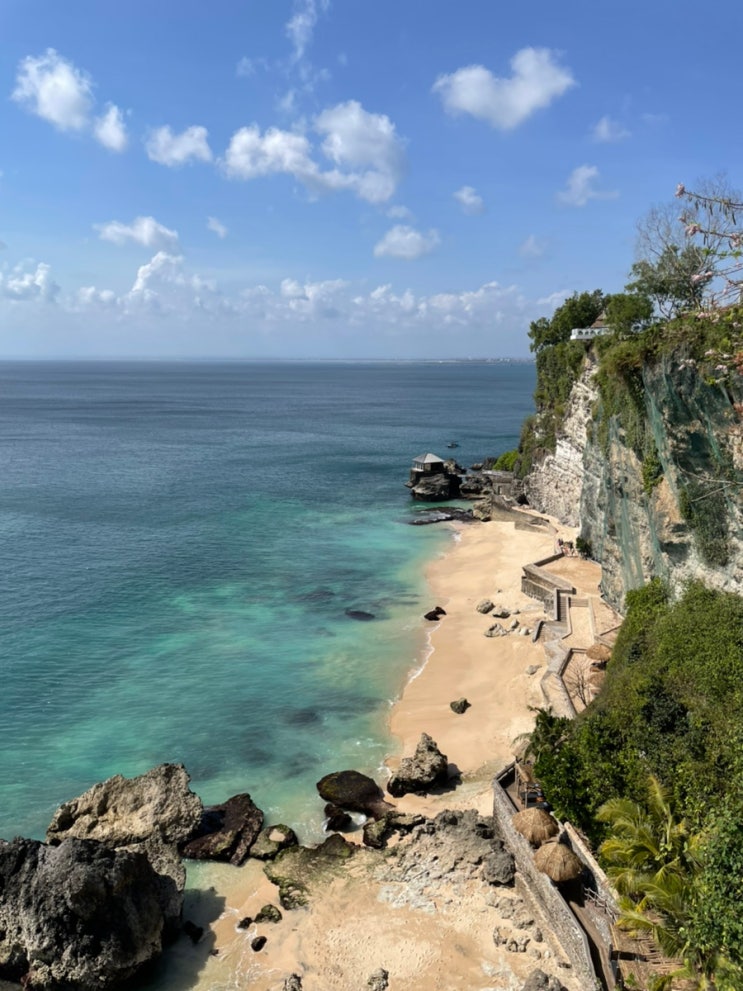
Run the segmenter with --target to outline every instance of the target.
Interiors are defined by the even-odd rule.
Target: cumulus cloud
[[[407,225],[394,225],[374,247],[374,257],[391,257],[409,260],[413,260],[430,253],[440,244],[440,237],[437,231],[433,229],[423,233]]]
[[[19,302],[37,300],[53,303],[59,293],[60,288],[51,276],[51,267],[45,263],[37,263],[34,269],[25,268],[21,265],[15,267],[9,275],[0,274],[0,293],[8,299]]]
[[[112,151],[120,153],[126,149],[128,142],[128,138],[121,110],[115,104],[109,104],[105,113],[96,119],[94,126],[94,135],[100,144]]]
[[[128,225],[116,220],[107,223],[93,226],[99,233],[100,238],[118,245],[123,245],[129,242],[133,242],[148,248],[163,247],[176,248],[178,243],[178,233],[157,222],[153,216],[141,216],[136,218]]]
[[[311,43],[313,35],[320,13],[329,10],[329,0],[295,0],[293,15],[285,26],[286,33],[293,46],[293,61],[298,61],[303,58],[307,49]]]
[[[207,162],[212,161],[212,153],[208,143],[208,130],[202,126],[190,126],[177,135],[169,126],[162,126],[152,131],[145,144],[147,155],[153,161],[169,167],[179,167],[192,160]]]
[[[233,134],[222,163],[225,173],[232,178],[247,180],[278,173],[290,175],[299,181],[312,192],[349,190],[368,202],[377,203],[385,202],[393,196],[404,169],[404,149],[394,125],[386,115],[369,113],[356,101],[349,101],[323,111],[313,122],[314,131],[323,138],[321,151],[334,168],[323,168],[314,157],[315,150],[306,134],[272,127],[262,132],[257,123],[241,128]]]
[[[603,191],[596,189],[594,184],[599,176],[599,170],[596,166],[582,165],[573,170],[569,177],[565,189],[557,193],[558,201],[569,206],[580,207],[585,205],[591,200],[601,200],[614,199],[619,195],[617,191]]]
[[[530,47],[519,50],[510,61],[512,75],[504,78],[497,77],[482,65],[472,65],[438,77],[432,89],[439,95],[447,112],[454,114],[466,113],[485,121],[498,129],[509,130],[519,125],[535,112],[548,106],[576,83],[570,70],[558,64],[555,53],[548,49]]]
[[[387,209],[386,214],[390,219],[406,220],[410,221],[414,219],[414,215],[412,211],[403,205],[393,205]]]
[[[55,49],[49,48],[42,56],[28,56],[20,62],[12,98],[32,113],[46,120],[62,131],[81,131],[87,127],[93,102],[91,81],[87,74],[78,69],[75,65],[58,54]]]
[[[541,257],[545,253],[547,246],[547,242],[533,234],[530,234],[521,245],[518,252],[524,257],[531,258]]]
[[[538,306],[547,306],[554,310],[568,299],[573,294],[574,290],[558,290],[544,297],[539,298],[536,302]]]
[[[224,239],[228,233],[228,228],[216,218],[210,216],[207,220],[206,228],[215,233],[220,239]]]
[[[458,190],[453,194],[454,198],[458,201],[464,213],[470,215],[475,215],[480,214],[485,210],[483,199],[472,186],[465,185]]]
[[[593,139],[598,142],[607,143],[615,143],[630,137],[630,131],[623,127],[620,123],[605,115],[595,125],[592,132]]]

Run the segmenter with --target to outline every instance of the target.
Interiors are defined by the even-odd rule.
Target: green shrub
[[[493,470],[506,471],[513,471],[519,456],[518,448],[510,451],[504,452],[496,459],[493,465]]]

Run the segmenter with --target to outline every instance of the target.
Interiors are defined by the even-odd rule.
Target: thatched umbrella
[[[605,665],[610,659],[612,653],[610,648],[602,643],[596,642],[587,649],[586,655],[589,660]]]
[[[554,817],[544,810],[537,808],[529,808],[514,815],[512,822],[516,830],[531,844],[537,847],[558,834],[559,826]]]
[[[553,840],[542,845],[536,852],[534,856],[535,866],[552,880],[557,883],[567,882],[576,878],[582,873],[583,864],[574,852],[565,844]]]

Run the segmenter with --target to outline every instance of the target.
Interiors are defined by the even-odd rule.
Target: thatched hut
[[[600,670],[604,669],[611,658],[612,653],[610,648],[604,644],[596,642],[587,649],[586,656],[592,663],[592,668]]]
[[[533,846],[538,847],[559,833],[559,826],[554,817],[544,810],[537,808],[529,808],[514,815],[512,822],[516,830]]]
[[[583,870],[583,863],[568,845],[557,840],[552,840],[543,844],[536,852],[534,856],[535,866],[557,884],[573,880],[580,876]]]

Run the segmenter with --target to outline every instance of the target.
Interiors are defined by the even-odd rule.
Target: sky
[[[739,49],[740,0],[708,4],[663,0],[507,4],[499,0],[68,0],[0,0],[0,357],[481,358],[527,357],[529,321],[547,315],[575,290],[622,291],[635,256],[636,224],[651,206],[671,201],[676,188],[723,172],[733,187],[742,185],[740,120],[743,86]]]

